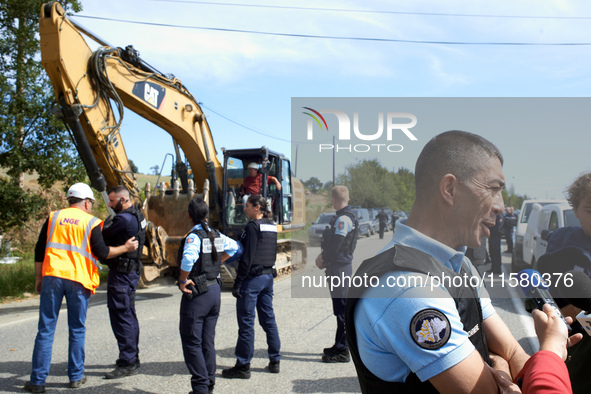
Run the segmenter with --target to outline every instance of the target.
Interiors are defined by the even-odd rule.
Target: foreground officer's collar
[[[454,270],[455,272],[459,272],[463,261],[466,250],[465,246],[461,247],[456,250],[434,239],[429,237],[417,230],[406,225],[406,219],[401,219],[396,222],[395,232],[392,240],[382,251],[389,249],[396,244],[401,244],[424,252],[432,256],[443,264]]]

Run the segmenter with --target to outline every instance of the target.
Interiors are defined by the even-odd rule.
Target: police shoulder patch
[[[344,223],[341,221],[340,220],[337,226],[339,230],[342,230],[344,227]]]
[[[185,242],[186,244],[190,244],[190,243],[194,242],[194,238],[189,236],[190,237],[187,237]]]
[[[416,313],[413,317],[410,324],[410,334],[415,343],[421,348],[429,350],[436,350],[444,346],[449,340],[451,333],[451,326],[449,321],[445,314],[438,310],[431,308],[427,308]]]

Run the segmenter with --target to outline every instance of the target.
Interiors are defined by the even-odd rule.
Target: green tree
[[[2,97],[0,104],[0,166],[8,176],[0,182],[0,195],[20,198],[5,201],[2,211],[22,214],[21,220],[25,221],[36,214],[41,205],[38,197],[27,199],[28,193],[23,190],[23,174],[36,172],[40,186],[47,189],[59,181],[69,184],[84,179],[85,175],[83,167],[64,125],[51,114],[52,105],[55,101],[53,90],[40,62],[40,46],[38,28],[43,0],[3,0],[0,5],[0,90]],[[66,10],[81,11],[81,6],[77,0],[69,0],[61,2]],[[17,221],[11,220],[2,222],[2,228],[22,225]],[[33,204],[23,209],[22,202]]]
[[[374,207],[389,206],[393,203],[396,192],[396,188],[397,182],[392,173],[382,166],[376,158],[372,160],[365,160],[355,165],[348,167],[350,196],[351,204],[366,207]]]
[[[0,235],[5,230],[15,227],[20,227],[26,224],[28,219],[37,215],[46,204],[46,201],[40,195],[28,192],[18,187],[12,187],[10,180],[0,178],[0,204],[3,208],[0,211]]]
[[[310,190],[310,192],[315,193],[319,191],[323,186],[323,183],[316,177],[311,177],[310,179],[304,182],[304,186]]]
[[[155,165],[151,167],[150,166],[150,170],[152,170],[153,175],[158,175],[160,171],[160,169],[159,165]]]
[[[135,173],[139,173],[139,169],[138,168],[132,160],[130,158],[129,162],[130,168],[131,166],[131,171],[133,171]]]
[[[377,159],[365,160],[359,163],[347,167],[345,173],[337,175],[337,184],[347,186],[350,191],[350,204],[371,208],[372,207],[389,207],[394,210],[400,210],[409,211],[414,203],[415,196],[414,181],[414,174],[406,168],[400,168],[395,174],[383,167]]]
[[[390,207],[395,210],[401,210],[406,212],[410,211],[414,203],[415,197],[415,180],[414,173],[407,169],[401,166],[395,174],[398,182],[397,189],[395,205]]]
[[[502,191],[502,194],[505,206],[510,206],[516,209],[520,209],[523,201],[530,198],[526,195],[520,195],[516,194],[514,185],[512,183],[510,186]]]

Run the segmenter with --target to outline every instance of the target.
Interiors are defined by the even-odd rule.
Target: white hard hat
[[[249,169],[254,168],[252,169],[257,169],[258,171],[258,164],[254,162],[251,162],[248,166],[247,168]]]
[[[67,193],[67,198],[73,197],[81,199],[89,199],[94,202],[94,195],[91,189],[87,184],[83,183],[76,183],[70,187]]]

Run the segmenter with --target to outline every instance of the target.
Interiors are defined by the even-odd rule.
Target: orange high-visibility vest
[[[78,208],[71,208],[51,212],[49,220],[46,249],[42,269],[42,275],[59,277],[80,283],[94,294],[96,287],[100,284],[98,259],[91,253],[90,237],[92,229],[98,225],[102,226],[102,221]]]

